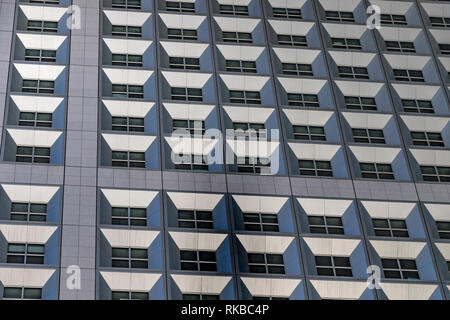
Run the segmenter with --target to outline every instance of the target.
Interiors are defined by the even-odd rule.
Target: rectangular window
[[[247,91],[231,90],[229,91],[230,101],[231,103],[250,104],[261,104],[261,100],[260,93],[257,91]]]
[[[347,110],[348,109],[355,110],[359,110],[376,111],[377,107],[375,98],[371,97],[364,97],[348,96],[344,97]]]
[[[178,210],[178,227],[183,228],[214,229],[213,222],[213,215],[211,211],[197,210]]]
[[[149,300],[149,297],[148,292],[136,292],[118,291],[112,291],[112,294],[111,299],[114,300]]]
[[[438,230],[439,237],[442,239],[450,239],[450,222],[448,221],[436,221],[436,225]]]
[[[43,21],[29,20],[27,26],[27,31],[40,32],[45,32],[54,33],[58,32],[58,22],[48,21]]]
[[[3,300],[40,300],[42,296],[42,289],[40,288],[32,288],[12,287],[4,287],[3,292]]]
[[[372,219],[373,226],[376,236],[391,237],[409,237],[408,229],[405,220],[395,219]]]
[[[231,60],[226,60],[226,71],[233,72],[252,73],[256,73],[257,71],[256,67],[256,63],[255,61],[251,61]]]
[[[147,269],[148,267],[148,249],[126,248],[112,248],[112,261],[111,266],[114,268],[132,268],[132,269],[136,268]]]
[[[219,295],[203,294],[183,294],[182,296],[182,300],[220,300],[220,299]]]
[[[265,124],[263,123],[251,123],[237,122],[233,122],[234,136],[236,137],[255,138],[259,138],[266,137],[267,131],[265,128]]]
[[[325,11],[326,19],[330,21],[349,22],[355,22],[354,16],[352,12],[336,11]]]
[[[138,208],[116,207],[112,207],[112,213],[111,211],[112,221],[112,225],[136,226],[147,226],[147,213],[145,208]]]
[[[169,57],[169,67],[173,69],[195,70],[200,70],[200,59],[198,58],[178,57]]]
[[[52,127],[52,113],[30,112],[20,112],[19,117],[19,126],[40,127]]]
[[[186,40],[197,40],[197,30],[193,29],[179,29],[169,28],[168,31],[168,37],[169,39]]]
[[[413,279],[417,280],[420,279],[417,266],[415,260],[409,259],[381,259],[384,275],[386,278],[397,279]]]
[[[443,147],[445,146],[443,140],[442,136],[440,132],[425,132],[411,131],[411,135],[413,144],[415,145],[424,146]]]
[[[225,42],[245,43],[251,43],[253,42],[251,33],[241,32],[225,32],[225,30],[222,34],[223,40]]]
[[[309,227],[311,233],[326,234],[344,234],[344,229],[341,217],[321,216],[308,216]]]
[[[25,52],[25,58],[24,56],[25,61],[46,62],[56,62],[56,50],[52,50],[34,49],[26,49]]]
[[[282,70],[283,74],[291,75],[304,76],[313,76],[314,74],[313,75],[312,65],[308,64],[285,63],[284,63],[282,63]]]
[[[440,27],[449,28],[450,26],[450,17],[430,17],[430,21],[432,26],[436,27]]]
[[[205,130],[205,124],[203,120],[191,120],[173,119],[172,122],[173,132],[178,131],[181,133],[185,131],[190,132],[188,133],[192,136],[197,135],[202,135],[203,137]]]
[[[126,37],[137,38],[141,38],[142,36],[142,27],[134,26],[127,26],[113,25],[112,28],[112,36]]]
[[[302,19],[302,14],[300,9],[288,8],[284,8],[276,7],[278,8],[273,8],[273,17],[279,18],[298,19]]]
[[[266,253],[262,254],[258,253],[248,253],[248,260],[249,272],[254,273],[277,274],[285,274],[284,262],[282,254],[270,254]]]
[[[190,13],[195,13],[195,2],[172,1],[166,1],[166,10],[169,11],[173,12]]]
[[[287,93],[288,103],[289,106],[311,107],[320,107],[319,103],[318,96],[314,94],[309,94],[291,93]]]
[[[204,155],[184,154],[186,155],[179,155],[179,161],[174,163],[174,166],[176,170],[187,170],[194,171],[205,172],[209,171],[209,167]]]
[[[141,0],[112,0],[112,7],[114,8],[133,9],[141,9]]]
[[[425,82],[423,74],[421,70],[409,70],[395,69],[393,70],[394,74],[394,79],[397,81],[420,82]]]
[[[344,277],[353,277],[352,269],[349,257],[324,256],[315,256],[316,267],[317,275],[321,276]]]
[[[294,139],[302,140],[317,141],[326,141],[326,137],[325,132],[323,127],[315,126],[306,126],[294,125],[293,128]]]
[[[402,103],[404,112],[419,113],[434,113],[434,109],[431,101],[423,100],[418,100],[402,99],[401,101]]]
[[[130,152],[116,151],[112,151],[112,166],[115,167],[120,167],[141,168],[145,168],[145,153],[143,152]]]
[[[142,55],[119,54],[118,54],[112,54],[112,65],[124,66],[137,67],[142,67],[143,65],[143,59]]]
[[[406,17],[404,15],[390,14],[381,14],[381,24],[390,25],[407,25]]]
[[[144,132],[144,118],[124,117],[112,117],[112,130],[116,131],[137,132]]]
[[[450,167],[438,166],[422,166],[421,164],[420,168],[422,173],[422,176],[424,181],[445,182],[450,182]]]
[[[47,204],[31,203],[21,203],[13,202],[11,205],[11,220],[18,221],[41,222],[45,222],[47,213]]]
[[[181,270],[198,271],[217,271],[216,258],[216,253],[213,251],[194,251],[180,250],[180,264]]]
[[[354,141],[356,143],[361,143],[380,144],[384,144],[386,143],[384,137],[383,130],[377,129],[356,128],[352,128],[352,132]]]
[[[54,94],[54,81],[38,80],[26,80],[24,79],[22,83],[22,92],[37,93],[50,94]]]
[[[450,53],[450,44],[439,44],[439,47],[441,54],[445,55],[449,55]]]
[[[276,214],[249,213],[243,213],[243,218],[245,230],[254,231],[277,232],[279,231],[278,218]]]
[[[50,163],[50,148],[40,147],[33,147],[19,146],[17,147],[16,156],[16,162],[41,163]]]
[[[22,264],[44,264],[44,260],[45,246],[41,244],[32,244],[12,243],[8,243],[7,263]]]
[[[413,42],[399,41],[385,41],[386,50],[388,51],[406,53],[414,53],[416,52],[415,47]]]
[[[394,174],[393,173],[391,164],[373,163],[360,163],[360,166],[361,174],[363,178],[374,179],[387,179],[394,180],[395,178]]]
[[[277,35],[278,43],[279,45],[283,45],[299,47],[307,47],[307,40],[306,36],[290,35]]]
[[[298,160],[299,165],[300,175],[309,176],[323,176],[332,177],[333,173],[331,163],[330,161],[308,160]]]
[[[139,99],[143,99],[144,97],[144,87],[142,86],[133,85],[119,84],[112,84],[112,96],[115,97],[132,98]]]
[[[338,66],[338,70],[339,76],[343,78],[364,79],[370,79],[367,68],[365,67],[342,66],[341,66]]]
[[[237,159],[237,170],[238,172],[247,173],[255,173],[257,174],[270,172],[270,168],[271,164],[269,158],[239,157]]]
[[[249,14],[248,10],[248,6],[236,5],[219,5],[220,14],[229,15],[239,15],[248,16]]]
[[[171,87],[171,98],[172,100],[191,101],[203,101],[202,90],[201,88],[189,88],[175,87]]]
[[[331,38],[333,48],[343,49],[356,50],[362,50],[362,47],[359,39],[338,38]]]

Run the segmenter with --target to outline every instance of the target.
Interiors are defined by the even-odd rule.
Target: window
[[[422,82],[425,82],[423,74],[421,70],[409,70],[395,69],[393,70],[394,74],[394,79],[397,81]]]
[[[343,78],[365,79],[369,79],[370,78],[366,67],[362,67],[344,66],[338,66],[338,68],[339,76]]]
[[[372,221],[375,233],[376,236],[391,237],[409,237],[408,229],[405,220],[395,219],[372,219]]]
[[[285,63],[282,63],[282,70],[283,74],[293,75],[302,76],[313,76],[313,74],[312,65],[308,64]]]
[[[407,25],[407,23],[406,19],[404,15],[390,14],[381,14],[380,20],[381,24],[390,25]]]
[[[361,50],[362,48],[361,44],[359,39],[336,38],[335,38],[331,38],[333,48],[343,49],[356,50]]]
[[[144,132],[144,118],[121,117],[120,117],[112,117],[112,130],[118,131],[137,132]]]
[[[230,101],[231,103],[250,104],[261,104],[261,100],[260,93],[257,91],[247,91],[231,90],[229,91]]]
[[[319,216],[308,216],[309,227],[311,233],[326,234],[344,234],[344,229],[341,217]]]
[[[294,125],[293,128],[294,139],[302,140],[319,141],[326,141],[326,137],[325,132],[323,127],[315,126],[306,126]]]
[[[448,221],[436,221],[436,225],[438,230],[439,237],[442,239],[450,239],[450,222]]]
[[[141,0],[112,0],[112,7],[114,8],[133,9],[141,9]]]
[[[50,163],[50,148],[40,147],[33,147],[19,146],[17,147],[16,156],[16,162],[41,163]]]
[[[173,119],[172,123],[173,125],[173,133],[177,130],[181,130],[186,131],[190,133],[190,135],[203,135],[205,131],[205,124],[203,120],[191,120]]]
[[[377,107],[375,98],[369,97],[344,96],[346,107],[347,109],[358,110],[376,111]]]
[[[420,166],[421,172],[422,172],[422,176],[424,181],[445,182],[450,182],[450,167],[438,166]]]
[[[11,205],[11,220],[18,221],[43,222],[46,222],[47,204],[29,203],[19,203],[13,202]]]
[[[31,300],[40,300],[42,296],[42,289],[40,288],[32,288],[10,287],[4,287],[3,292],[3,300],[14,300],[18,299]]]
[[[8,243],[7,263],[22,264],[44,264],[44,258],[45,246],[41,244],[28,244],[12,243]]]
[[[278,43],[280,45],[284,45],[300,47],[307,47],[307,41],[306,36],[285,35],[284,35],[277,35]]]
[[[22,88],[22,92],[36,93],[53,94],[54,92],[54,81],[38,80],[25,80],[24,78]]]
[[[326,19],[330,21],[350,22],[355,22],[355,20],[352,12],[336,11],[325,11]]]
[[[385,144],[384,133],[383,135],[383,130],[377,129],[356,128],[352,128],[352,132],[354,141],[356,143],[362,143],[381,144]]]
[[[279,274],[285,274],[285,270],[284,266],[283,255],[281,254],[268,254],[266,253],[262,254],[258,253],[248,253],[248,260],[249,272],[254,273]]]
[[[298,160],[299,164],[300,175],[309,176],[325,176],[332,177],[333,173],[331,163],[330,161],[308,160]]]
[[[145,208],[139,208],[117,207],[112,207],[112,213],[111,211],[112,221],[112,225],[138,226],[147,226],[147,213]]]
[[[129,37],[138,38],[142,37],[142,27],[134,26],[125,26],[113,25],[112,28],[112,36]]]
[[[266,173],[270,171],[270,160],[266,158],[242,157],[238,157],[237,160],[237,170],[238,172],[247,173],[254,173],[258,174],[262,173]]]
[[[226,60],[226,71],[233,72],[255,73],[257,72],[256,66],[256,62],[254,61],[250,61],[230,60]]]
[[[179,155],[179,159],[177,163],[176,161],[174,164],[175,169],[180,170],[185,170],[198,171],[205,172],[209,170],[208,163],[207,163],[204,155],[184,154],[186,155]]]
[[[234,135],[236,137],[255,138],[259,138],[266,137],[266,135],[267,131],[266,131],[264,123],[249,123],[239,122],[235,122],[233,123]]]
[[[34,49],[26,49],[25,52],[25,58],[24,56],[25,61],[48,62],[56,62],[56,50],[52,50]]]
[[[279,18],[298,19],[302,19],[302,14],[300,9],[286,8],[273,8],[273,17]]]
[[[143,60],[142,55],[119,54],[118,54],[112,54],[112,65],[126,66],[135,67],[142,67],[143,65]]]
[[[431,101],[423,100],[418,100],[402,99],[401,101],[402,103],[404,112],[419,113],[434,113],[434,111],[433,106]]]
[[[289,106],[313,107],[320,107],[319,103],[318,96],[314,94],[309,94],[291,93],[287,93],[288,103]]]
[[[432,26],[437,27],[442,27],[449,28],[450,26],[450,17],[430,17],[430,21]]]
[[[450,54],[450,44],[439,44],[439,46],[441,54],[448,55]]]
[[[115,167],[145,168],[145,153],[143,152],[130,152],[116,151],[112,151],[112,166]]]
[[[141,268],[148,269],[148,253],[147,249],[125,248],[112,248],[112,262],[111,266],[117,268]]]
[[[169,67],[173,69],[197,70],[200,70],[200,62],[199,58],[178,57],[169,57]]]
[[[180,264],[181,270],[198,271],[217,271],[216,260],[216,253],[213,251],[194,251],[180,250]]]
[[[191,13],[195,13],[195,2],[172,1],[166,1],[166,9],[167,11],[180,12]]]
[[[413,42],[397,41],[385,41],[386,50],[388,51],[406,53],[414,53],[416,52],[415,47]]]
[[[322,256],[315,256],[316,267],[317,275],[322,276],[332,276],[336,277],[340,276],[345,277],[353,277],[352,269],[349,257]]]
[[[361,174],[363,178],[375,179],[387,179],[394,180],[395,178],[392,169],[391,164],[371,163],[360,163],[360,166]]]
[[[381,259],[385,278],[400,279],[420,279],[418,271],[415,260],[407,259]]]
[[[171,98],[172,100],[193,101],[203,101],[202,94],[202,89],[200,88],[187,88],[175,87],[171,87]]]
[[[169,28],[168,31],[168,37],[169,39],[188,40],[197,40],[197,30],[191,29],[177,29]]]
[[[229,15],[241,15],[248,16],[248,6],[236,5],[219,5],[220,14]]]
[[[271,214],[253,213],[243,212],[243,218],[245,230],[254,231],[277,232],[279,231],[278,218],[276,214]]]
[[[220,299],[219,295],[203,294],[183,294],[182,296],[182,300],[220,300]]]
[[[58,30],[58,22],[46,21],[41,21],[29,20],[27,26],[27,31],[42,32],[47,32],[56,33]]]
[[[130,98],[143,99],[144,97],[144,90],[143,86],[132,85],[120,84],[113,84],[112,87],[112,96],[115,97],[121,97]]]
[[[147,292],[135,292],[117,291],[113,291],[112,294],[111,299],[114,300],[148,300],[149,298],[149,296]]]
[[[444,147],[443,139],[441,133],[439,132],[425,132],[411,131],[411,134],[413,145],[426,146]]]
[[[244,43],[252,43],[252,35],[251,33],[241,32],[223,32],[222,34],[224,43],[225,42],[229,42]]]
[[[187,228],[210,229],[214,229],[213,222],[213,215],[211,211],[197,210],[178,210],[178,227],[183,228]]]
[[[41,127],[52,127],[52,113],[30,112],[20,112],[19,117],[19,126]]]

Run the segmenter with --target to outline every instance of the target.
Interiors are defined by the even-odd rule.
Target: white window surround
[[[8,134],[9,134],[17,146],[25,146],[42,147],[51,148],[53,145],[59,138],[62,134],[62,131],[46,130],[33,130],[11,129],[7,129]]]
[[[351,200],[331,199],[309,198],[304,198],[300,197],[296,198],[298,202],[308,216],[317,216],[338,217],[342,217],[347,211],[354,202]]]
[[[398,202],[376,201],[361,201],[361,203],[371,217],[375,219],[397,219],[404,220],[415,210],[417,210],[417,204],[413,202]]]
[[[154,285],[158,282],[162,275],[160,274],[139,273],[118,272],[101,271],[100,274],[107,284],[111,291],[124,291],[131,292],[129,291],[144,292],[150,292]]]
[[[102,10],[108,20],[112,24],[110,25],[131,26],[142,27],[148,20],[152,15],[151,13],[147,12],[131,11],[109,10]]]
[[[285,298],[289,298],[302,281],[301,279],[284,279],[262,278],[244,277],[240,277],[245,286],[249,291],[252,296],[276,297]]]
[[[272,254],[283,254],[294,240],[294,237],[286,236],[276,236],[254,235],[248,235],[240,234],[236,236],[248,254],[249,253],[256,253],[265,254],[263,253]]]
[[[146,117],[149,112],[155,107],[155,103],[151,102],[131,101],[123,101],[103,99],[102,101],[105,107],[112,116],[127,117],[131,117],[142,118]]]
[[[222,194],[196,193],[171,192],[167,192],[168,196],[178,210],[192,210],[209,211],[213,211],[219,202],[223,199],[224,195]]]
[[[219,295],[230,282],[232,278],[228,276],[206,276],[194,275],[172,274],[171,277],[177,286],[183,294],[200,294],[215,295]]]
[[[101,191],[111,206],[112,207],[142,208],[147,208],[159,193],[158,191],[136,190],[109,189],[102,188]]]
[[[33,112],[52,113],[61,105],[65,98],[59,97],[46,97],[40,96],[18,95],[11,95],[10,97],[14,103],[21,112]]]
[[[313,255],[318,256],[318,255],[327,256],[350,257],[356,248],[362,241],[358,239],[339,239],[325,238],[321,238],[303,237],[304,240],[313,254]]]
[[[146,249],[150,247],[153,242],[160,233],[160,231],[146,230],[117,229],[101,228],[100,230],[108,242],[112,247],[123,248],[131,248]]]
[[[170,231],[169,234],[179,249],[179,250],[198,251],[216,251],[225,240],[227,238],[227,234],[209,233],[200,233],[184,232],[180,232]]]
[[[120,54],[139,55],[143,55],[152,45],[153,41],[144,40],[128,39],[104,38],[103,40],[113,55],[114,54]]]
[[[306,160],[314,160],[327,161],[331,161],[336,154],[341,150],[342,146],[340,145],[319,144],[305,143],[287,143],[293,152],[297,159]]]

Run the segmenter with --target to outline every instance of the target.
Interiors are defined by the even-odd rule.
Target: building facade
[[[450,1],[382,0],[0,0],[0,299],[289,299],[293,300],[320,299],[450,299]],[[381,8],[380,26],[367,8]],[[172,133],[185,130],[184,137]],[[366,285],[369,277],[375,287]]]

